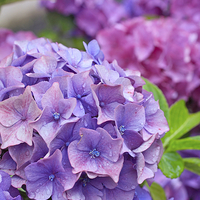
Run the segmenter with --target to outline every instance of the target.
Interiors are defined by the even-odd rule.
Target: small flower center
[[[21,120],[24,121],[26,121],[26,116],[22,116]]]
[[[105,105],[105,103],[104,102],[100,102],[100,107],[104,107]]]
[[[52,174],[49,176],[49,180],[52,181],[53,181],[55,177],[56,176]]]
[[[122,124],[119,128],[119,130],[121,134],[122,136],[126,130],[125,126],[123,125]]]
[[[55,112],[54,114],[53,112],[53,116],[54,120],[59,120],[60,118],[60,113]]]
[[[76,98],[79,99],[81,99],[81,95],[79,94],[77,94]]]
[[[100,152],[95,149],[92,150],[92,152],[91,150],[89,154],[91,155],[91,158],[95,158],[100,156]]]
[[[87,177],[83,179],[82,184],[84,188],[86,186],[88,182],[90,182],[89,178]]]

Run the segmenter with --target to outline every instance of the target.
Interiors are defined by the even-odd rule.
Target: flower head
[[[114,60],[111,64],[106,60],[96,40],[91,41],[88,45],[84,44],[86,51],[81,51],[56,43],[52,43],[44,38],[40,38],[32,41],[16,42],[14,46],[13,55],[8,56],[1,64],[2,74],[9,74],[6,78],[2,76],[2,100],[0,104],[0,126],[2,157],[0,168],[12,175],[12,184],[18,189],[25,183],[29,198],[45,200],[51,197],[52,200],[63,199],[81,200],[88,199],[110,200],[126,198],[128,200],[138,197],[135,193],[139,184],[146,180],[153,178],[163,150],[160,138],[169,128],[163,113],[160,109],[158,103],[154,100],[153,95],[142,88],[145,83],[141,78],[138,71],[131,72],[124,71]],[[142,48],[144,52],[140,56],[140,60],[146,59],[152,48]],[[14,78],[10,77],[14,72]]]

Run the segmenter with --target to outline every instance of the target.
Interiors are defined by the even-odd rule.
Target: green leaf
[[[183,159],[185,168],[186,169],[190,171],[199,175],[200,175],[200,159],[198,158],[185,158]]]
[[[159,164],[159,167],[165,176],[169,178],[176,178],[180,176],[184,169],[184,163],[182,157],[176,152],[168,152],[164,153]]]
[[[169,115],[169,107],[165,97],[161,90],[155,85],[149,81],[147,79],[143,78],[146,83],[147,84],[143,86],[143,90],[144,88],[145,90],[153,93],[154,97],[154,98],[156,101],[159,100],[160,109],[163,111],[166,118],[168,121]]]
[[[190,137],[182,139],[177,140],[173,140],[169,145],[167,149],[167,151],[176,151],[189,149],[193,149],[200,150],[200,136],[196,136],[194,137]]]
[[[145,185],[148,187],[148,188],[150,192],[151,196],[153,199],[154,200],[165,200],[167,199],[166,196],[164,189],[157,183],[153,182],[149,188],[148,184]]]
[[[189,116],[189,113],[184,100],[180,100],[178,101],[170,107],[170,116],[169,120],[170,132],[172,132],[172,133],[176,130],[186,121]]]
[[[189,114],[189,113],[185,105],[185,104],[184,100],[180,100],[170,107],[169,118],[169,125],[170,131],[166,133],[164,137],[162,139],[164,148],[165,147],[169,144],[170,141],[177,139],[181,137],[189,131],[200,123],[200,112],[195,113],[193,114]]]

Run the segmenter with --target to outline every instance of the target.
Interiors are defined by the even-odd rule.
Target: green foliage
[[[169,107],[165,97],[161,90],[155,85],[149,81],[147,79],[143,78],[146,84],[146,85],[143,86],[143,88],[147,91],[152,92],[156,101],[159,100],[160,109],[163,111],[166,118],[168,121],[169,115]]]
[[[154,182],[153,182],[149,188],[148,184],[145,185],[148,187],[150,193],[153,200],[166,200],[166,195],[164,189],[158,184]]]
[[[181,101],[178,101],[170,107],[169,116],[169,121],[168,119],[170,131],[162,138],[164,148],[165,147],[172,141],[180,138],[189,131],[200,123],[200,112],[195,113],[190,115],[185,105],[185,103],[183,100],[179,100]]]
[[[165,176],[169,178],[176,178],[180,176],[184,169],[184,163],[182,157],[176,152],[165,152],[163,155],[159,164],[159,167]]]
[[[198,158],[184,158],[183,161],[184,161],[185,169],[189,170],[190,171],[199,175],[200,175],[200,159]]]
[[[200,150],[200,136],[197,136],[193,137],[189,137],[177,140],[173,140],[169,145],[167,149],[167,151],[176,151],[189,149],[193,149]]]

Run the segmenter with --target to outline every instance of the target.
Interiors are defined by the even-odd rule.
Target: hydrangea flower
[[[197,95],[200,85],[199,79],[200,75],[199,70],[199,39],[198,41],[199,33],[199,25],[193,22],[172,18],[162,18],[151,20],[147,20],[142,17],[137,17],[139,18],[130,19],[103,30],[98,33],[97,38],[106,59],[111,62],[115,58],[121,67],[125,69],[139,70],[141,74],[159,87],[164,93],[170,105],[179,99],[190,100],[200,107],[200,103]]]
[[[61,162],[62,158],[62,153],[58,150],[56,150],[54,154],[51,156],[38,161],[38,162],[30,164],[25,168],[25,172],[27,179],[26,185],[28,192],[28,196],[33,199],[47,199],[51,197],[51,195],[53,199],[66,199],[61,195],[63,194],[65,190],[71,189],[76,181],[76,179],[70,170],[69,171],[65,170],[64,169]]]
[[[105,28],[113,25],[121,21],[134,17],[145,15],[149,15],[166,16],[170,14],[170,10],[169,8],[170,4],[170,0],[154,0],[150,1],[146,0],[123,0],[119,1],[115,0],[89,0],[85,1],[81,0],[71,0],[70,2],[63,0],[57,0],[53,1],[47,0],[41,0],[41,6],[45,7],[50,11],[55,11],[66,16],[73,15],[75,19],[75,22],[78,28],[84,32],[88,36],[95,37],[99,31]]]
[[[2,28],[0,30],[0,61],[11,53],[12,53],[13,47],[14,42],[18,40],[31,40],[36,39],[36,37],[32,32],[28,31],[20,31],[16,33],[15,33],[8,29]]]
[[[160,138],[169,128],[163,112],[159,109],[159,104],[153,99],[153,94],[142,89],[144,83],[138,71],[126,72],[114,61],[110,63],[104,59],[104,55],[97,41],[93,40],[88,44],[84,44],[86,51],[80,51],[57,43],[53,43],[43,38],[39,38],[28,42],[17,41],[14,45],[13,53],[2,60],[0,65],[9,75],[11,68],[18,73],[14,80],[7,76],[7,80],[11,82],[6,85],[0,105],[0,127],[2,158],[0,162],[0,169],[5,171],[12,175],[11,182],[12,186],[18,188],[25,187],[30,198],[45,200],[51,197],[54,200],[63,199],[80,200],[89,199],[110,200],[119,199],[125,196],[127,200],[133,200],[133,198],[140,198],[140,193],[148,196],[144,190],[137,189],[142,182],[153,178],[163,151],[162,144]]]
[[[6,148],[10,146],[16,145],[24,142],[31,146],[32,144],[32,139],[33,129],[30,124],[30,122],[35,120],[40,114],[41,112],[33,98],[31,94],[31,92],[30,87],[27,87],[24,92],[24,93],[18,96],[14,96],[10,98],[0,102],[0,130],[2,141],[2,142],[1,148]]]
[[[84,31],[87,35],[94,37],[98,31],[102,29],[104,27],[108,26],[117,22],[122,18],[126,16],[125,10],[117,1],[113,0],[90,0],[86,1],[80,0],[82,1],[73,0],[69,2],[68,2],[64,0],[57,0],[53,2],[51,1],[42,0],[41,5],[45,7],[49,10],[52,11],[56,11],[62,14],[67,16],[71,14],[75,16],[75,19],[76,23],[80,29]],[[88,26],[88,24],[92,24],[92,26]],[[108,6],[103,6],[106,4]],[[114,12],[109,12],[112,10]]]

